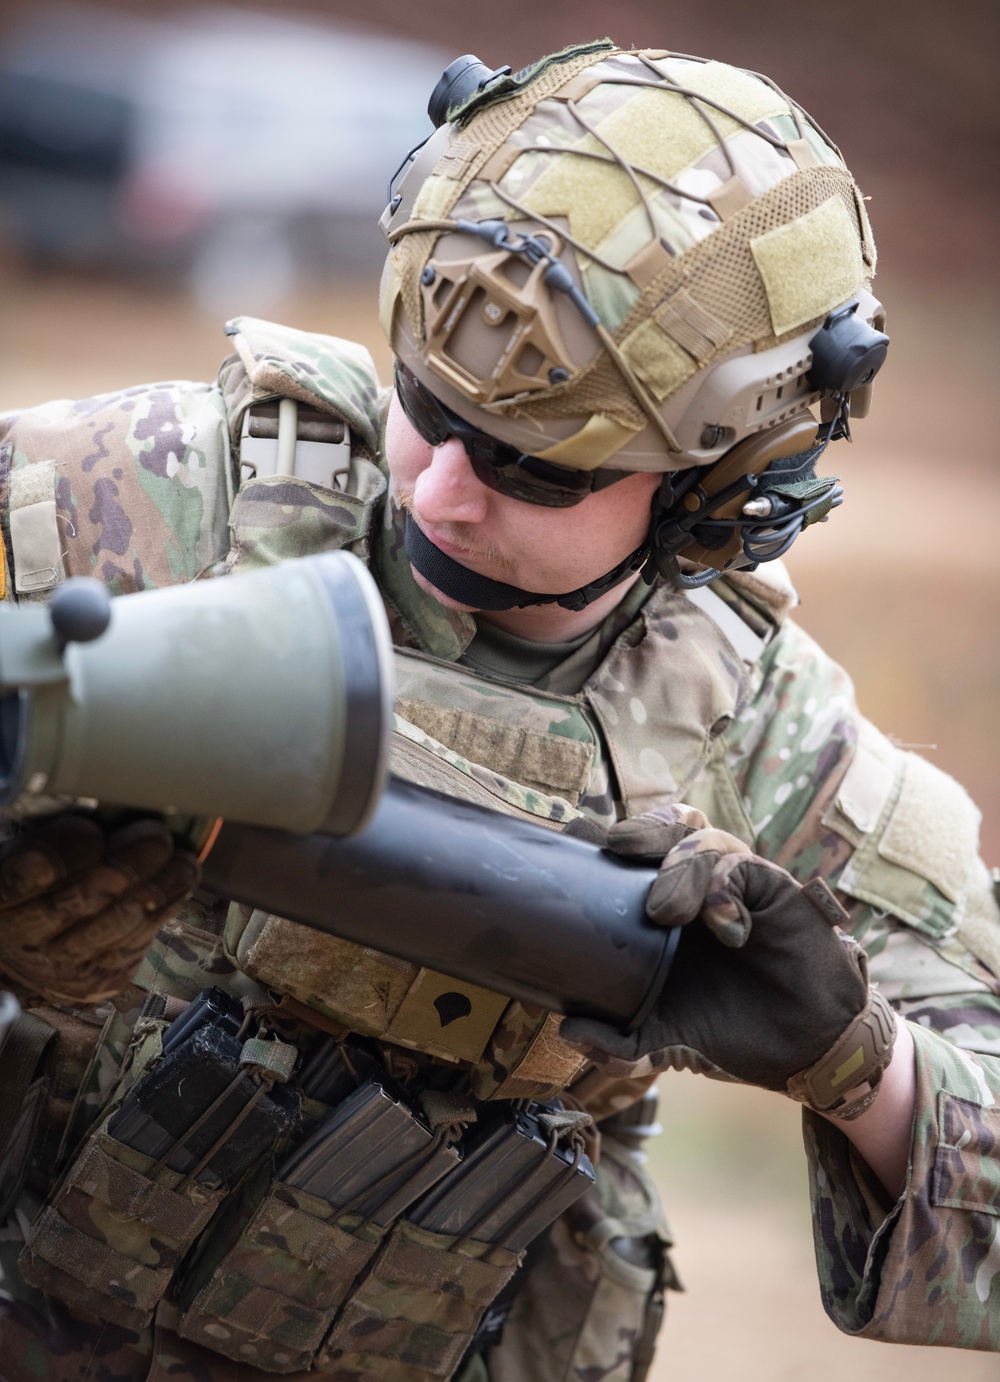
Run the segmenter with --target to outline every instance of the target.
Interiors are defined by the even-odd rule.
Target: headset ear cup
[[[875,383],[874,379],[865,384],[850,391],[848,397],[850,412],[850,419],[859,420],[866,418],[869,414],[872,406]],[[887,321],[885,309],[880,303],[875,303],[876,309],[869,323],[876,332],[885,333]]]
[[[761,475],[773,462],[804,452],[816,443],[817,423],[809,413],[779,424],[766,432],[756,434],[741,441],[717,462],[698,488],[710,499],[707,508],[713,518],[738,518],[747,499],[752,496],[753,488],[750,484],[712,511],[711,498],[738,480],[742,475]],[[714,549],[706,547],[695,539],[678,553],[687,560],[720,569],[743,552],[742,533],[736,528],[724,546]]]

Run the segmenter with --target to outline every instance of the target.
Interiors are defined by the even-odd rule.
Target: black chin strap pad
[[[475,610],[496,611],[552,603],[571,610],[580,610],[644,565],[648,548],[646,542],[605,575],[585,586],[564,594],[534,593],[475,573],[449,557],[432,543],[407,510],[405,517],[405,549],[414,569],[446,596]]]

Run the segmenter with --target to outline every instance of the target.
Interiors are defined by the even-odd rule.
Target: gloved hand
[[[627,857],[649,861],[665,846],[668,850],[647,899],[646,914],[657,924],[684,928],[668,979],[650,1015],[628,1036],[591,1019],[564,1018],[560,1033],[609,1074],[634,1076],[666,1068],[686,1068],[779,1091],[839,1118],[854,1118],[871,1103],[892,1050],[896,1022],[890,1006],[868,984],[866,955],[837,925],[848,916],[821,879],[801,887],[785,870],[756,856],[737,838],[709,827],[690,832],[674,807],[665,812],[621,822],[609,831],[607,847]]]
[[[176,848],[172,836],[161,822],[147,818],[109,832],[88,816],[66,812],[26,826],[0,850],[0,968],[22,1000],[77,1004],[96,1002],[117,994],[129,983],[159,925],[197,885],[200,869],[194,855]]]

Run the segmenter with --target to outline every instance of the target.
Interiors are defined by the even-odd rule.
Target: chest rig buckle
[[[241,481],[275,475],[288,475],[324,487],[341,491],[346,489],[350,466],[351,451],[350,432],[346,422],[322,410],[308,406],[290,398],[282,398],[252,405],[244,412],[240,445]]]

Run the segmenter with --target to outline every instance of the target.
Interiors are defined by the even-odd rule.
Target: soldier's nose
[[[460,522],[477,523],[484,521],[487,515],[490,491],[476,478],[462,443],[453,437],[433,449],[430,463],[417,478],[412,492],[418,517],[430,523]]]

